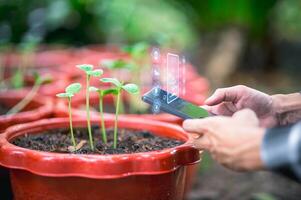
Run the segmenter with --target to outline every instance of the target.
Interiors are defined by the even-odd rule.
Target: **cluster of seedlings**
[[[106,95],[114,95],[116,99],[116,103],[115,108],[116,108],[114,125],[113,149],[117,147],[118,129],[118,117],[122,100],[121,95],[123,91],[125,91],[131,94],[138,94],[139,92],[138,86],[132,83],[125,84],[117,79],[115,78],[102,78],[99,80],[103,83],[108,83],[112,84],[112,88],[106,89],[98,88],[90,85],[90,81],[91,77],[99,77],[103,74],[103,70],[99,69],[94,69],[93,65],[84,64],[82,65],[77,65],[77,67],[85,73],[86,77],[86,103],[87,125],[88,135],[90,147],[93,152],[94,148],[94,143],[92,135],[90,116],[90,101],[89,103],[90,96],[90,92],[97,92],[99,96],[100,125],[102,136],[103,143],[107,145],[107,136],[106,129],[104,121],[104,117],[103,108],[104,107],[103,100]],[[65,92],[57,94],[57,97],[66,98],[68,99],[69,116],[70,128],[71,140],[75,150],[77,145],[74,136],[72,122],[72,109],[71,105],[72,97],[81,90],[82,87],[80,83],[74,83],[66,87]]]

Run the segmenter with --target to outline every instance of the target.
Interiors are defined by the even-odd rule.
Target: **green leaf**
[[[121,87],[123,88],[123,89],[132,94],[138,94],[139,93],[139,89],[137,85],[135,84],[129,83],[131,84],[127,84]]]
[[[91,71],[87,71],[87,74],[92,76],[97,77],[101,76],[103,74],[103,70],[99,69],[98,69]]]
[[[18,89],[23,87],[24,83],[24,79],[21,69],[18,69],[14,74],[11,79],[11,85],[12,85],[14,89]]]
[[[94,66],[89,64],[82,64],[80,65],[76,65],[76,67],[86,72],[92,71]]]
[[[81,88],[81,84],[79,83],[75,83],[71,84],[65,89],[66,93],[73,94],[78,93],[79,92]]]
[[[149,44],[144,42],[140,42],[140,43],[135,44],[132,49],[131,55],[135,57],[139,57],[142,56],[146,54],[149,48]]]
[[[109,69],[131,69],[135,68],[134,64],[132,63],[130,63],[126,61],[120,59],[118,60],[104,60],[102,63],[103,66]]]
[[[118,90],[116,89],[111,88],[111,89],[102,90],[101,93],[102,91],[102,96],[105,96],[109,94],[117,95],[118,94]]]
[[[99,92],[99,89],[93,86],[90,86],[89,89],[90,92]]]
[[[138,43],[137,43],[131,46],[126,46],[122,48],[123,51],[128,53],[134,57],[137,58],[144,56],[147,52],[149,48],[150,45],[148,43],[144,42],[140,42]]]
[[[55,95],[58,97],[63,98],[72,97],[73,95],[74,94],[66,93],[60,93]]]
[[[119,81],[115,78],[103,78],[99,80],[106,83],[111,83],[118,87],[121,87],[123,85],[119,82],[121,81]]]
[[[34,70],[33,75],[34,79],[36,83],[41,83],[41,78],[40,74],[35,71]]]

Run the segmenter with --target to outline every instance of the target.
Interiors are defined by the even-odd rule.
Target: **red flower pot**
[[[50,129],[68,127],[69,120],[60,118],[44,120],[12,127],[6,130],[6,132],[0,136],[0,164],[10,169],[12,185],[15,199],[58,199],[104,199],[108,200],[113,199],[141,199],[148,200],[152,199],[161,200],[180,200],[184,198],[185,184],[188,166],[195,164],[200,161],[200,155],[198,150],[191,145],[191,138],[178,126],[166,123],[138,118],[127,117],[127,118],[120,117],[119,127],[142,130],[147,130],[159,135],[178,139],[186,141],[183,145],[159,151],[155,151],[143,153],[112,155],[92,155],[64,154],[43,152],[31,150],[15,146],[8,142],[14,138],[23,134],[35,134]],[[74,122],[74,127],[82,127],[86,126],[86,119],[76,119]],[[113,126],[114,121],[113,118],[107,117],[105,122],[107,127]],[[92,124],[98,124],[98,119],[92,119]]]
[[[43,49],[33,53],[32,58],[32,63],[34,67],[41,68],[49,67],[51,68],[55,68],[59,65],[70,62],[74,57],[74,51],[71,49],[52,49],[44,50],[48,48],[47,47]],[[11,52],[11,53],[6,54],[5,58],[4,65],[8,67],[15,67],[19,66],[19,65],[22,60],[22,55],[19,53],[15,52]]]
[[[0,115],[0,132],[5,130],[8,127],[12,125],[29,122],[52,116],[53,108],[52,101],[51,103],[50,99],[39,96],[36,96],[24,109],[23,111],[12,115]],[[12,91],[7,91],[9,92],[0,93],[0,103],[8,107],[12,107],[13,106],[19,102],[25,97],[27,93],[23,91],[16,92]]]
[[[39,97],[34,99],[26,106],[22,112],[12,115],[0,115],[0,134],[9,126],[21,123],[29,122],[52,116],[52,104],[50,100],[42,97]],[[24,98],[26,94],[24,91],[18,92],[13,92],[9,91],[11,92],[0,93],[0,103],[8,107],[11,107],[20,101]],[[11,199],[10,186],[7,169],[0,166],[0,190],[1,198],[7,199]]]
[[[30,66],[27,66],[24,77],[25,82],[26,86],[17,91],[22,91],[27,92],[31,90],[31,86],[34,82],[33,76],[30,73],[34,71],[37,72],[41,75],[50,75],[52,79],[52,82],[41,86],[38,92],[43,95],[49,96],[53,96],[64,89],[68,83],[65,81],[68,79],[69,75],[66,70],[61,70],[60,65],[66,63],[70,62],[72,57],[72,50],[45,50],[37,52],[32,55],[30,55],[31,59]],[[6,78],[10,78],[20,65],[20,62],[22,62],[22,56],[17,53],[10,53],[5,56],[4,69],[4,74]]]

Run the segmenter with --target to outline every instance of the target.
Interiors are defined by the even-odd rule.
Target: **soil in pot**
[[[88,133],[86,128],[78,128],[74,129],[75,136],[79,149],[73,152],[77,154],[126,154],[153,151],[171,148],[185,143],[182,141],[158,136],[148,131],[140,131],[128,129],[119,129],[118,138],[118,145],[116,149],[113,148],[113,129],[107,129],[108,141],[105,145],[102,141],[102,137],[100,129],[97,127],[93,127],[95,148],[93,152],[90,148],[88,141]],[[70,138],[69,129],[54,129],[43,133],[26,135],[19,137],[15,138],[12,143],[18,146],[29,149],[43,151],[61,153],[70,153],[71,143]]]

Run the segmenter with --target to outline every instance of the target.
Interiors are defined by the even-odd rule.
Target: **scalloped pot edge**
[[[179,126],[167,123],[150,120],[142,118],[130,117],[120,117],[118,124],[119,128],[125,128],[141,130],[147,130],[156,134],[185,141],[185,143],[176,147],[157,151],[130,154],[108,155],[82,155],[42,152],[18,147],[8,142],[18,136],[26,133],[35,134],[50,129],[68,127],[69,123],[68,118],[46,119],[30,123],[14,126],[7,129],[4,133],[0,135],[0,165],[13,169],[21,169],[26,170],[34,174],[51,177],[68,177],[72,176],[101,179],[108,179],[125,177],[135,175],[151,175],[167,173],[175,170],[182,166],[197,164],[200,160],[200,155],[199,150],[194,147],[191,142],[192,138]],[[78,118],[73,121],[74,127],[86,127],[86,119],[82,118]],[[108,116],[105,120],[106,127],[112,127],[114,122],[114,117]],[[90,119],[92,124],[99,124],[99,119],[94,118]]]

